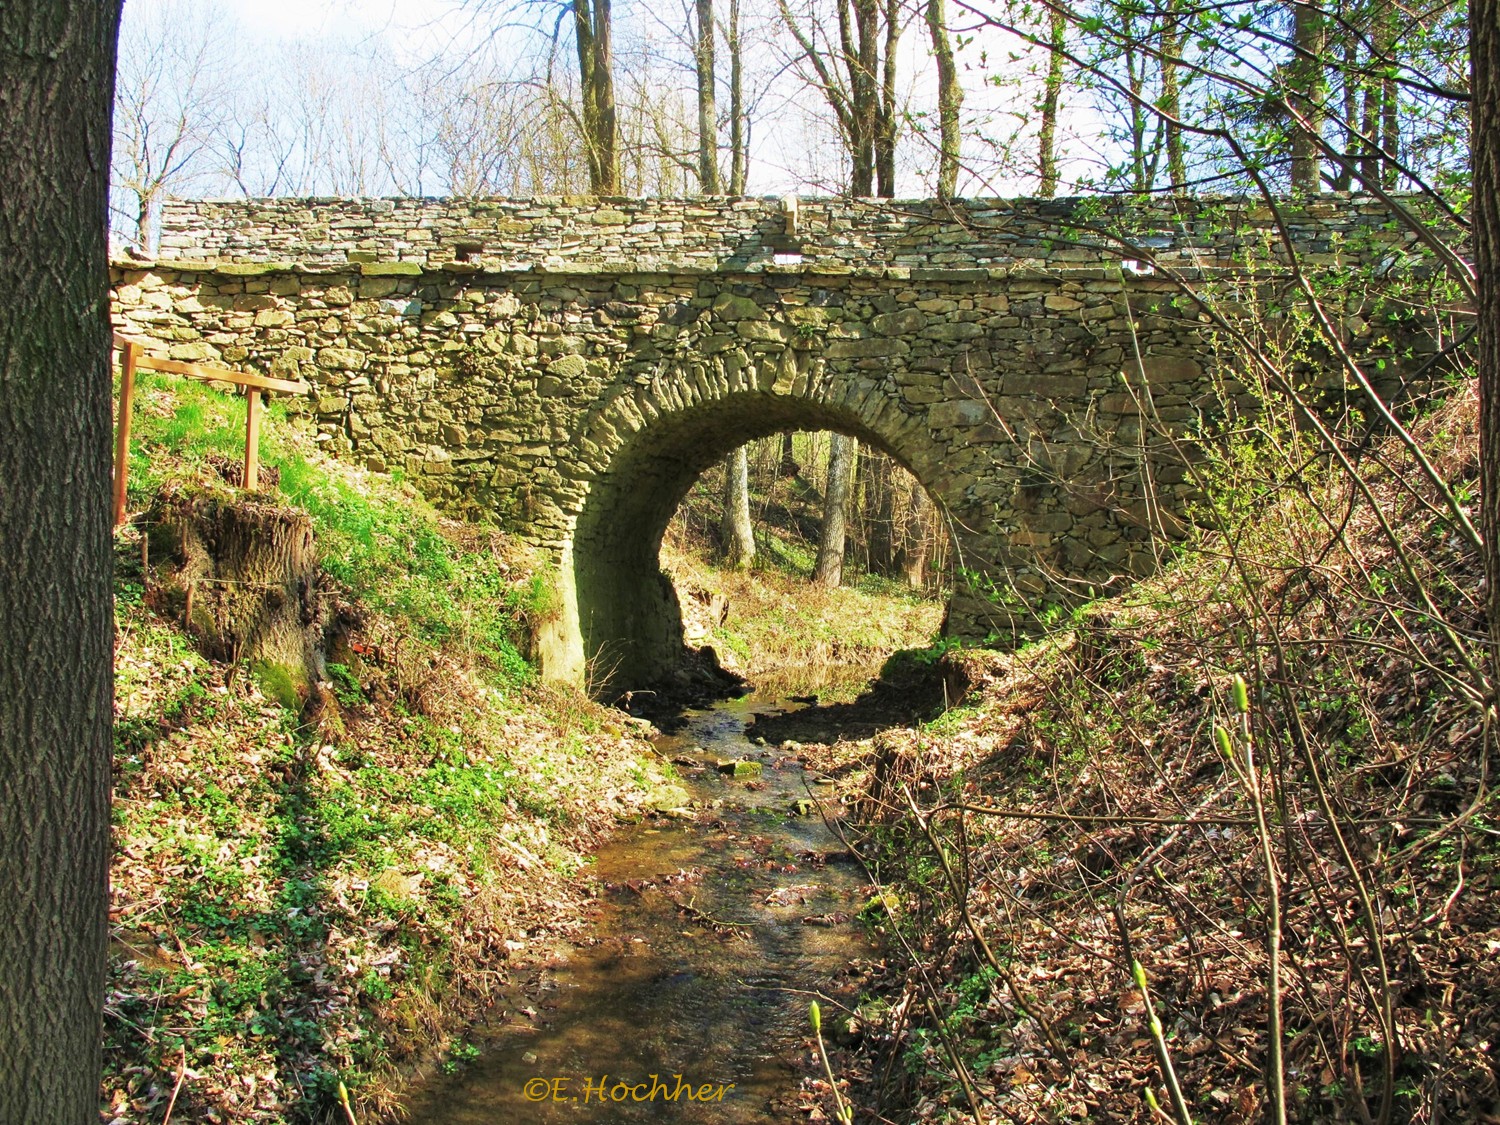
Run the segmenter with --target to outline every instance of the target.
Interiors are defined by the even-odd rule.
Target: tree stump
[[[304,700],[311,686],[326,678],[324,651],[324,609],[318,587],[318,561],[309,516],[260,496],[237,496],[202,487],[168,489],[159,496],[148,515],[153,557],[166,560],[153,585],[153,600],[159,612],[182,621],[206,657],[227,662],[250,661],[274,678],[280,671]]]

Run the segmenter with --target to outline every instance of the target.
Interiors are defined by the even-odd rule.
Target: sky
[[[178,0],[126,0],[126,30],[164,19],[209,20],[229,29],[231,47],[223,56],[229,84],[246,88],[276,72],[277,59],[300,49],[327,61],[331,78],[349,67],[337,51],[364,53],[400,69],[440,56],[464,59],[479,45],[493,48],[498,38],[489,25],[476,17],[477,3],[460,0],[212,0],[211,9]],[[817,193],[839,190],[843,161],[825,102],[764,45],[748,65],[765,88],[751,132],[750,194]],[[976,173],[960,179],[960,195],[1024,194],[1036,188],[1030,171],[997,173],[992,141],[1008,141],[1035,97],[1020,87],[989,82],[996,74],[1026,69],[1009,58],[1017,41],[986,43],[982,36],[959,50],[958,63],[966,75],[966,165]],[[682,0],[629,4],[616,0],[617,82],[632,50],[669,51],[688,23]],[[900,49],[902,100],[927,128],[935,128],[936,85],[923,23],[914,17],[903,36]],[[933,143],[918,138],[903,146],[897,193],[906,197],[932,194]],[[184,194],[232,193],[230,182],[201,176]],[[745,0],[745,11],[776,26],[774,3]],[[526,53],[517,34],[517,50],[492,50],[488,56],[510,65]],[[685,65],[676,72],[685,102],[690,99],[691,71]],[[387,81],[379,92],[400,101],[406,93]],[[1086,155],[1087,145],[1064,146],[1063,151]],[[721,85],[728,64],[720,54]]]

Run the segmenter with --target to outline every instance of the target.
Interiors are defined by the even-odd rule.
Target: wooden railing
[[[224,368],[206,366],[145,354],[143,343],[115,334],[114,346],[121,354],[122,371],[115,457],[114,492],[114,525],[118,527],[124,521],[126,500],[129,446],[135,376],[137,370],[147,370],[180,375],[205,381],[230,383],[244,389],[247,401],[243,486],[251,491],[258,487],[259,460],[258,451],[260,419],[263,396],[275,393],[303,394],[309,390],[308,384],[301,380],[287,380]]]

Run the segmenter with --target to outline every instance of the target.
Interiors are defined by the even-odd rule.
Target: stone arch
[[[664,364],[653,376],[621,390],[582,421],[576,439],[578,489],[560,559],[561,613],[545,628],[541,646],[544,673],[549,679],[588,682],[595,688],[627,689],[654,682],[678,663],[684,648],[680,608],[670,582],[660,570],[659,548],[668,523],[696,478],[741,444],[787,430],[829,430],[849,435],[885,452],[914,475],[942,511],[952,511],[961,498],[945,495],[942,465],[945,449],[934,440],[924,416],[866,379],[851,379],[828,370],[817,357],[787,347],[747,359],[744,352]],[[965,548],[963,527],[949,524],[960,556]]]

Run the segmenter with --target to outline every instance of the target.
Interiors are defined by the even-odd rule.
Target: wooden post
[[[118,527],[124,522],[125,517],[128,471],[129,447],[133,402],[133,393],[139,344],[127,341],[121,343],[122,359],[122,371],[116,441],[114,485],[114,501],[113,526]]]
[[[246,388],[247,404],[246,441],[243,480],[244,489],[252,491],[258,489],[258,449],[261,397],[263,392],[254,388]]]

